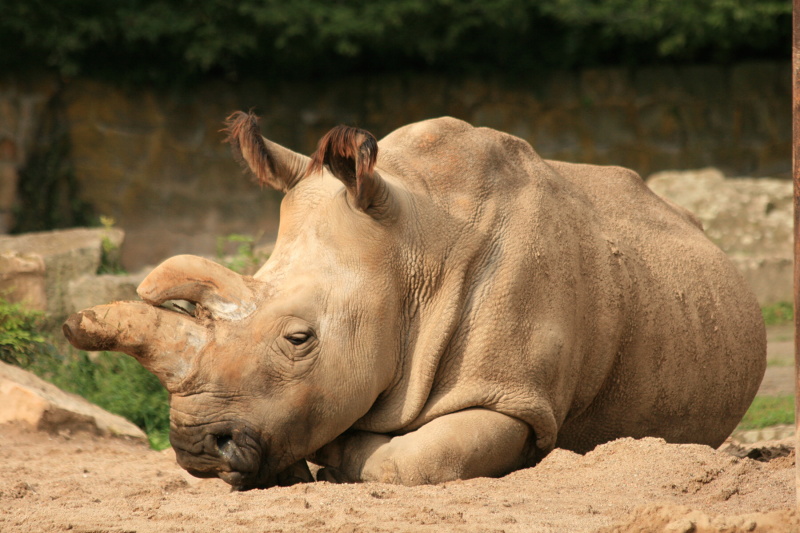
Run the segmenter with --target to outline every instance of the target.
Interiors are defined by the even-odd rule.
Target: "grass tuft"
[[[793,395],[787,395],[783,396],[757,396],[744,416],[737,429],[742,430],[759,429],[775,425],[794,424],[795,401]]]
[[[762,315],[766,325],[769,326],[775,326],[791,324],[793,321],[793,305],[789,302],[780,302],[763,307],[762,308]]]

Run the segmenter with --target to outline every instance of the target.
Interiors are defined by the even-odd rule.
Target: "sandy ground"
[[[17,426],[0,426],[0,532],[74,531],[81,532],[233,532],[246,531],[301,532],[435,531],[494,532],[670,531],[683,533],[709,531],[800,531],[800,517],[794,512],[794,453],[763,462],[697,445],[670,445],[655,439],[613,441],[584,456],[561,450],[554,451],[536,467],[519,471],[500,479],[479,479],[412,488],[380,484],[335,485],[324,482],[234,493],[220,480],[194,480],[177,467],[171,451],[157,452],[139,444],[81,434],[52,436]]]

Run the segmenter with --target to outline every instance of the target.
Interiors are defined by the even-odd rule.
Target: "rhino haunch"
[[[234,152],[263,184],[284,191],[278,239],[272,256],[253,277],[241,276],[202,258],[177,255],[156,268],[138,289],[144,302],[119,302],[86,310],[69,318],[63,331],[78,348],[124,350],[159,377],[170,393],[171,439],[181,466],[198,476],[218,476],[237,488],[263,487],[310,479],[305,459],[323,466],[318,479],[380,481],[413,484],[501,474],[536,462],[556,446],[583,452],[614,438],[656,436],[671,441],[719,445],[735,426],[753,399],[765,369],[765,330],[756,300],[724,254],[708,240],[691,214],[657,197],[631,170],[541,160],[526,141],[447,117],[404,126],[377,143],[367,131],[340,127],[325,136],[311,159],[262,138],[254,115],[238,113],[229,118],[227,131]],[[191,316],[158,306],[176,298],[197,304]]]

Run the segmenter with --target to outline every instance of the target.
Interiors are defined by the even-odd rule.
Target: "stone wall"
[[[48,103],[59,89],[55,80],[43,77],[23,80],[9,79],[0,81],[0,234],[9,232],[13,225],[13,212],[16,203],[20,169],[26,165]]]
[[[297,151],[311,153],[320,137],[333,125],[347,123],[365,127],[380,137],[406,123],[446,114],[515,134],[528,140],[545,157],[580,162],[624,165],[646,175],[659,170],[696,168],[713,165],[728,174],[758,176],[788,176],[791,166],[791,84],[789,63],[757,63],[726,67],[708,66],[633,70],[611,69],[544,75],[532,73],[528,79],[512,81],[487,78],[450,79],[414,74],[347,78],[321,83],[270,82],[233,84],[207,83],[186,91],[160,92],[145,90],[130,92],[108,84],[78,79],[62,84],[58,97],[70,136],[72,166],[81,201],[91,205],[96,215],[112,216],[127,233],[122,262],[131,269],[183,252],[213,254],[217,237],[232,233],[261,234],[266,241],[276,232],[279,196],[250,183],[232,161],[219,131],[223,118],[233,110],[254,108],[263,118],[262,129],[271,139]],[[0,215],[7,216],[17,170],[25,165],[25,148],[43,103],[57,87],[47,80],[27,83],[0,80]]]

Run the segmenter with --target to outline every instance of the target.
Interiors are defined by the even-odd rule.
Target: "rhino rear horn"
[[[258,117],[252,112],[246,113],[238,111],[230,115],[226,120],[223,132],[227,133],[226,142],[230,143],[234,158],[254,174],[259,183],[287,193],[303,177],[310,162],[308,157],[297,153],[270,141],[262,136],[258,124]]]
[[[366,130],[341,125],[332,129],[321,139],[308,167],[308,174],[320,172],[324,165],[328,167],[332,174],[344,184],[350,197],[358,208],[370,214],[380,212],[388,203],[388,190],[384,181],[375,170],[378,152],[378,144],[374,136]]]
[[[137,289],[139,296],[146,302],[152,305],[160,305],[169,300],[187,300],[194,303],[199,303],[209,311],[215,319],[240,320],[250,315],[256,308],[255,297],[244,277],[212,261],[197,256],[187,255],[178,255],[167,260],[153,270],[142,282]]]

